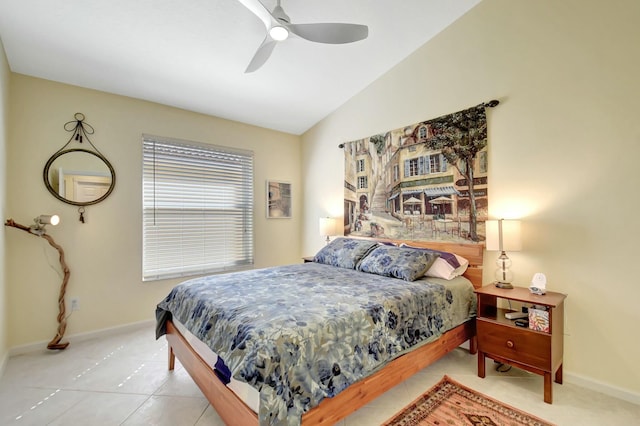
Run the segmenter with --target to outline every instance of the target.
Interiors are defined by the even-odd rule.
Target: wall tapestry
[[[487,126],[485,108],[497,105],[499,101],[491,101],[462,111],[362,139],[342,144],[345,153],[344,234],[411,240],[444,240],[462,242],[483,242],[485,238],[484,222],[487,218],[488,195],[487,176]]]

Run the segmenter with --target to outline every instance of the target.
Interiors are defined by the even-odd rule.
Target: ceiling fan
[[[365,39],[368,35],[368,27],[364,25],[344,23],[324,23],[292,24],[289,17],[284,11],[278,0],[275,8],[270,13],[259,0],[237,0],[259,18],[265,25],[267,32],[265,37],[245,71],[245,73],[250,73],[259,69],[267,60],[278,42],[286,40],[291,34],[313,42],[333,44],[345,44]]]

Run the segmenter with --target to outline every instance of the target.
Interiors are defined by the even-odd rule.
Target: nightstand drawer
[[[533,332],[524,328],[522,329],[489,321],[478,319],[477,323],[478,349],[489,356],[493,355],[534,367],[548,371],[551,370],[551,336],[541,333]]]

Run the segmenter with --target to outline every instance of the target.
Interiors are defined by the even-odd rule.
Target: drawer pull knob
[[[506,345],[507,347],[512,349],[516,345],[514,345],[513,341],[509,340],[506,343]]]

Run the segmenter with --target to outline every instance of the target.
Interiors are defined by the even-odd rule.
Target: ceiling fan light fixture
[[[284,27],[280,26],[274,26],[269,30],[269,34],[271,38],[277,41],[282,41],[287,39],[289,35],[289,31]]]
[[[258,48],[244,73],[250,73],[256,71],[267,61],[278,42],[285,40],[291,35],[313,42],[329,44],[340,44],[351,43],[368,38],[368,27],[364,25],[347,23],[321,23],[293,24],[281,6],[281,0],[277,0],[277,4],[273,11],[269,11],[260,0],[238,0],[264,23],[267,34]]]

